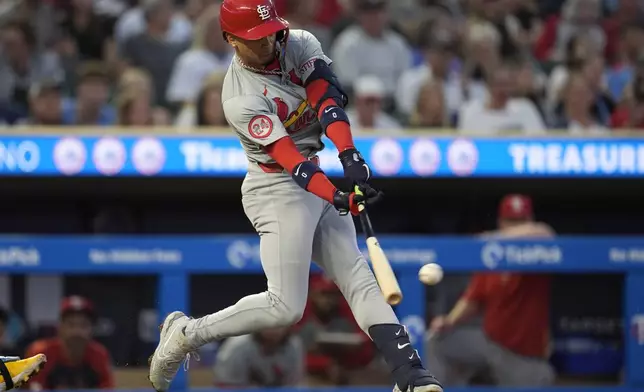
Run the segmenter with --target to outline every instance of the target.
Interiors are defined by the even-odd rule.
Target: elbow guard
[[[314,174],[319,173],[317,172],[323,173],[319,166],[308,160],[306,160],[296,165],[291,174],[293,179],[296,183],[299,186],[305,190],[307,190],[309,184]]]
[[[337,77],[325,61],[321,59],[317,59],[314,63],[314,69],[311,74],[307,79],[305,83],[305,87],[308,94],[311,83],[321,80],[325,81],[324,86],[325,91],[321,91],[320,86],[314,86],[315,96],[315,102],[311,102],[316,112],[319,112],[320,106],[326,99],[333,99],[337,106],[344,108],[348,103],[348,99],[347,95],[343,90]]]
[[[332,124],[336,122],[341,121],[346,123],[350,125],[349,119],[345,111],[341,107],[337,106],[327,106],[323,111],[320,117],[319,116],[319,121],[325,133],[328,127]]]

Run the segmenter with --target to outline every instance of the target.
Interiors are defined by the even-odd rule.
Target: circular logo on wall
[[[387,176],[399,173],[403,162],[403,152],[402,148],[398,142],[392,139],[382,139],[377,141],[376,141],[372,147],[371,152],[370,163],[378,174]]]
[[[474,172],[478,164],[479,155],[476,147],[470,140],[464,139],[456,139],[450,145],[447,152],[448,164],[451,170],[458,176],[466,176]]]
[[[504,257],[505,253],[505,249],[500,244],[495,242],[492,242],[485,245],[481,250],[481,259],[483,263],[488,269],[492,270],[498,267]]]
[[[60,173],[67,175],[74,175],[81,172],[86,162],[87,156],[87,151],[83,142],[76,138],[63,138],[58,141],[54,147],[53,156],[54,165]]]
[[[105,175],[116,175],[123,169],[126,159],[126,150],[124,144],[118,139],[110,137],[99,139],[94,146],[93,153],[93,161],[98,171]]]
[[[410,164],[413,171],[420,176],[426,176],[435,174],[439,166],[441,158],[441,154],[437,144],[433,141],[429,139],[419,139],[413,143],[410,149]]]
[[[140,138],[134,145],[132,149],[132,162],[136,170],[143,175],[154,175],[160,172],[164,165],[166,160],[166,152],[164,147],[158,139],[154,138]]]

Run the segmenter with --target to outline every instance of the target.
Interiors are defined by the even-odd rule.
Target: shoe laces
[[[188,371],[191,358],[193,358],[198,362],[200,361],[200,357],[198,353],[199,352],[193,351],[192,352],[188,352],[185,357],[183,365],[184,371]]]

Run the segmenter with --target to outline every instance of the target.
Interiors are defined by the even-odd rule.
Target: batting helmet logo
[[[224,0],[221,5],[220,18],[221,30],[225,33],[248,40],[258,40],[284,30],[288,30],[288,22],[282,18],[278,16],[272,0]]]
[[[258,5],[257,7],[257,11],[260,17],[263,21],[269,19],[270,19],[270,10],[269,6],[265,5]]]

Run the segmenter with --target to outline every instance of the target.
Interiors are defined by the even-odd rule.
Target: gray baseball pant
[[[242,298],[234,305],[212,314],[190,321],[186,329],[186,336],[197,346],[228,337],[247,334],[269,328],[292,325],[301,319],[307,301],[310,261],[316,262],[337,285],[346,299],[360,328],[367,333],[372,324],[399,324],[395,314],[382,295],[372,272],[358,247],[355,228],[351,216],[340,216],[332,205],[299,187],[287,173],[264,173],[258,166],[251,166],[242,186],[242,199],[245,212],[260,237],[261,264],[267,279],[267,291]]]

